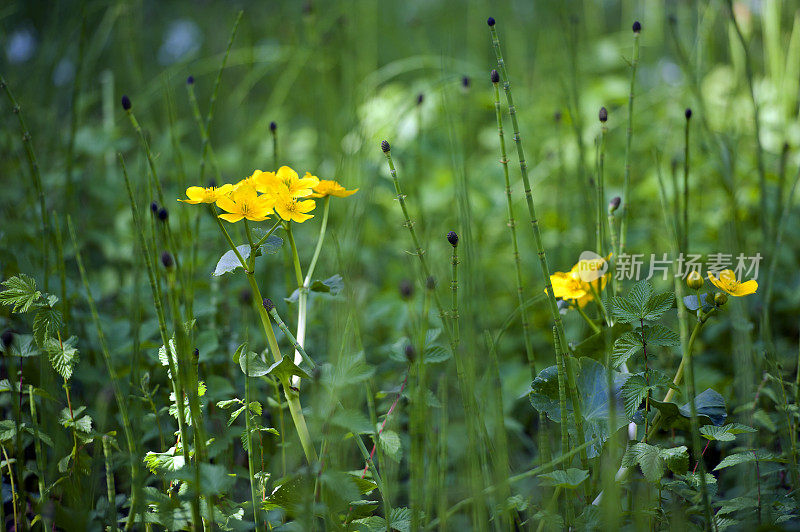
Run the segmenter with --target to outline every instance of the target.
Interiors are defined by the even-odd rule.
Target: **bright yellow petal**
[[[276,175],[280,180],[285,182],[290,181],[294,181],[298,179],[298,174],[291,168],[287,166],[281,166],[277,171]]]
[[[292,216],[292,220],[298,223],[301,223],[311,218],[313,218],[313,215],[304,214],[299,212],[297,212]]]
[[[342,198],[347,197],[358,192],[359,189],[347,190],[343,188],[340,190],[335,190],[330,192],[331,195]]]
[[[317,206],[314,200],[305,200],[297,202],[297,211],[302,213],[306,213],[312,210]]]
[[[218,217],[229,222],[233,223],[239,221],[244,218],[242,214],[234,214],[230,213],[232,214],[222,214]]]
[[[731,292],[732,295],[741,297],[752,294],[756,292],[758,287],[758,283],[754,280],[750,280],[743,283],[739,284],[733,292]]]
[[[230,196],[224,196],[217,199],[216,203],[219,208],[230,213],[238,212],[239,208]]]
[[[721,281],[721,280],[716,277],[715,277],[713,273],[709,272],[708,275],[709,279],[713,285],[720,289],[720,290],[727,291],[724,286],[724,285]]]

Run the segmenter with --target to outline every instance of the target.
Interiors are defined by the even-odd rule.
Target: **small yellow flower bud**
[[[691,290],[698,290],[702,288],[704,284],[702,277],[697,271],[691,271],[687,278],[687,284]]]
[[[728,295],[723,292],[719,292],[715,294],[714,298],[714,302],[717,307],[720,307],[726,304],[728,297],[726,296]]]

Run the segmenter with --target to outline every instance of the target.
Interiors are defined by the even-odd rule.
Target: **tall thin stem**
[[[558,308],[550,278],[550,272],[535,209],[519,127],[516,108],[514,102],[504,60],[501,52],[499,39],[495,26],[495,19],[489,19],[490,29],[494,50],[502,80],[514,132],[514,138],[517,150],[527,206],[545,288],[548,297],[551,314],[562,346],[568,345],[564,331],[562,319]],[[579,441],[585,441],[582,411],[571,365],[567,364],[567,376],[573,403],[573,411],[575,415],[576,429]],[[583,465],[588,465],[588,458],[585,448],[581,452],[581,460]]]
[[[619,254],[624,253],[625,247],[627,240],[627,229],[629,213],[630,191],[631,155],[631,148],[633,133],[633,114],[636,76],[639,60],[639,43],[641,28],[641,24],[634,22],[634,31],[633,54],[631,62],[631,73],[628,103],[628,118],[626,136],[626,141],[625,164],[622,197],[622,208],[620,226],[619,249]]]

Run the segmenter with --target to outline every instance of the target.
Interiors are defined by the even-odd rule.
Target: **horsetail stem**
[[[34,387],[28,384],[28,395],[31,419],[35,431],[37,435],[34,439],[34,445],[36,457],[36,462],[38,471],[37,475],[37,479],[39,494],[39,506],[41,508],[45,501],[45,497],[47,492],[46,488],[44,456],[41,445],[41,439],[38,435],[40,432],[34,397]],[[42,529],[47,531],[49,523],[44,511],[40,511],[42,522]]]
[[[681,250],[686,253],[689,249],[689,199],[690,195],[689,188],[689,167],[690,169],[689,154],[690,121],[692,114],[692,110],[688,107],[685,111],[684,146],[683,198],[683,224],[682,245]]]
[[[118,530],[117,523],[115,496],[115,487],[111,455],[110,437],[107,435],[102,435],[102,443],[106,474],[106,483],[108,503],[108,517],[111,530],[115,532]]]
[[[458,243],[458,236],[454,231],[450,231],[447,235],[447,239],[453,248],[451,261],[452,267],[451,289],[452,295],[451,317],[453,329],[454,345],[457,349],[460,342],[459,333],[458,291],[458,266],[459,262],[457,249]]]
[[[312,369],[316,367],[315,363],[306,352],[303,347],[299,344],[297,340],[283,321],[278,314],[274,304],[270,299],[265,298],[263,301],[263,305],[272,319],[273,319],[297,352],[301,355],[302,358]]]
[[[636,74],[639,61],[639,44],[641,29],[641,24],[636,20],[633,25],[633,56],[631,62],[631,72],[628,105],[628,118],[626,136],[625,164],[622,197],[622,208],[619,235],[619,254],[624,253],[625,247],[627,240],[627,230],[630,195],[631,148],[633,133],[633,114]]]
[[[523,278],[513,207],[512,194],[508,167],[508,163],[503,126],[499,90],[499,73],[495,70],[491,70],[491,79],[494,90],[494,101],[501,155],[500,163],[503,169],[507,207],[509,233],[512,241],[516,279],[516,288],[522,326],[526,357],[530,370],[532,379],[536,377],[536,368],[529,328],[529,323],[525,306]]]
[[[250,356],[245,351],[245,416],[247,436],[246,435],[249,480],[253,510],[254,521],[258,529],[260,526],[259,514],[256,502],[257,501],[255,483],[255,473],[254,456],[252,444],[252,432],[250,406],[251,399],[250,384]]]
[[[691,350],[691,342],[685,358],[686,380],[688,396],[690,408],[690,420],[693,450],[696,459],[700,465],[700,485],[702,496],[703,507],[705,516],[705,529],[710,530],[712,526],[712,518],[708,490],[706,483],[706,469],[702,454],[702,447],[700,439],[699,424],[697,414],[694,368],[693,356]],[[699,320],[691,339],[694,339],[702,324]]]
[[[272,140],[273,154],[273,166],[276,170],[278,167],[279,156],[278,149],[278,143],[277,126],[276,122],[272,121],[269,126],[270,131]]]
[[[601,107],[599,114],[599,118],[601,125],[601,133],[599,143],[598,172],[597,179],[596,218],[596,246],[597,254],[602,256],[603,252],[603,243],[604,231],[603,212],[605,207],[604,194],[604,173],[605,147],[607,131],[606,123],[608,118],[608,113],[605,107]]]
[[[517,116],[504,59],[501,52],[499,38],[495,26],[495,20],[491,17],[488,21],[494,50],[502,80],[514,132],[514,138],[520,163],[520,168],[523,181],[526,202],[538,255],[546,292],[549,300],[551,314],[562,346],[567,345],[562,319],[556,302],[550,277],[550,272],[544,248],[531,190]],[[567,364],[567,376],[573,403],[573,411],[575,415],[576,429],[579,441],[585,442],[580,401],[571,367]],[[585,469],[588,464],[588,459],[585,448],[581,452],[581,461]]]
[[[203,140],[201,150],[200,175],[200,181],[203,182],[204,177],[206,156],[208,152],[209,144],[210,125],[213,119],[216,101],[223,71],[225,68],[238,28],[241,19],[244,11],[240,10],[237,15],[233,28],[231,32],[225,54],[216,78],[209,104],[209,108],[205,123],[205,130],[206,134]]]
[[[136,446],[128,413],[128,406],[113,365],[108,346],[103,332],[82,259],[80,250],[71,219],[68,214],[67,224],[73,245],[76,260],[85,291],[91,314],[97,333],[103,357],[111,382],[116,401],[121,415],[130,458],[132,492],[131,493],[131,508],[126,525],[126,530],[132,529],[138,511],[145,508],[139,508],[139,497],[140,487],[138,483],[139,474],[138,465],[138,450]]]
[[[169,335],[167,330],[160,283],[152,260],[153,252],[150,248],[146,239],[143,225],[124,160],[121,154],[117,154],[121,166],[128,194],[132,215],[137,232],[139,248],[144,256],[147,271],[161,338],[167,357],[171,377],[170,379],[173,392],[176,398],[182,398],[178,403],[179,415],[177,420],[181,441],[185,443],[182,447],[185,463],[191,463],[187,444],[188,438],[182,411],[183,405],[183,390],[179,388],[178,369],[173,358]],[[197,522],[199,522],[199,510]]]
[[[4,91],[11,105],[12,111],[17,117],[21,133],[23,144],[28,162],[35,191],[37,195],[39,203],[42,232],[42,258],[43,264],[42,273],[44,290],[49,291],[49,242],[50,238],[45,195],[38,163],[32,144],[32,138],[23,117],[22,111],[4,77],[0,74],[0,86]]]

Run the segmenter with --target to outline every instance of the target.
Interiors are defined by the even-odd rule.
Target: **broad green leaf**
[[[622,297],[612,297],[611,303],[612,305],[612,314],[616,321],[622,323],[630,323],[635,326],[638,324],[640,317],[640,309],[636,307],[633,303]]]
[[[233,250],[227,250],[219,260],[213,273],[214,276],[220,276],[226,273],[231,272],[243,266]],[[237,246],[237,248],[242,258],[245,262],[249,258],[251,249],[249,244]]]
[[[700,425],[722,425],[727,417],[724,398],[712,389],[707,389],[695,397],[695,404]],[[662,428],[666,429],[672,427],[688,430],[690,423],[690,407],[688,403],[680,407],[674,403],[664,403],[651,397],[650,404],[661,412],[662,420]]]
[[[242,405],[243,401],[237,398],[232,398],[234,399],[219,401],[215,404],[219,408],[226,409],[232,406],[237,405]]]
[[[649,391],[655,387],[648,384],[643,374],[637,374],[631,376],[622,387],[621,391],[625,407],[625,412],[629,419],[633,417],[639,406],[646,397]]]
[[[265,374],[272,376],[282,382],[286,379],[288,379],[296,375],[302,378],[310,379],[310,375],[295,364],[290,356],[284,355],[281,361],[274,363],[266,370]]]
[[[77,337],[73,336],[62,343],[51,337],[46,339],[45,345],[45,349],[48,354],[49,359],[53,368],[63,379],[68,380],[71,378],[75,364],[78,362],[79,355],[77,350],[74,346],[77,341]]]
[[[648,280],[641,280],[634,285],[629,291],[626,299],[634,305],[638,310],[637,314],[643,318],[647,303],[650,299],[652,291],[652,287]]]
[[[576,383],[582,403],[582,412],[584,419],[584,435],[587,442],[598,439],[586,452],[591,457],[597,456],[601,451],[603,442],[608,439],[609,398],[606,369],[601,363],[584,357],[579,359],[569,359],[574,368],[576,376]],[[543,369],[532,384],[530,399],[533,406],[553,421],[560,423],[560,411],[556,365]],[[614,395],[616,403],[615,412],[614,431],[628,424],[622,401],[621,388],[630,375],[614,371]],[[570,422],[569,430],[574,434],[575,428],[572,423],[573,418],[571,398],[567,397],[568,418]]]
[[[260,246],[258,255],[261,254],[274,254],[278,253],[283,245],[284,240],[276,235],[273,234],[268,236],[264,243]],[[259,227],[254,227],[252,231],[256,242],[260,241],[267,232],[267,231]]]
[[[745,463],[753,462],[757,460],[761,462],[782,462],[783,460],[779,458],[774,454],[768,451],[761,449],[756,449],[756,450],[738,453],[726,456],[714,469],[714,471],[720,470],[729,467]]]
[[[648,346],[674,346],[680,344],[680,338],[678,334],[670,329],[662,325],[656,323],[656,324],[645,325],[645,335]]]
[[[167,452],[163,453],[147,452],[143,460],[153,474],[164,473],[181,469],[185,463],[183,455],[176,451],[176,447],[171,447]]]
[[[658,449],[667,466],[673,473],[680,474],[685,474],[688,468],[689,459],[686,446],[681,446],[677,447],[664,449]]]
[[[624,334],[615,341],[612,353],[612,364],[615,369],[628,361],[627,360],[642,350],[642,339],[639,329]]]
[[[42,295],[36,288],[36,283],[33,278],[21,272],[18,276],[14,276],[0,283],[7,288],[0,293],[0,304],[12,307],[12,312],[16,313],[18,312],[22,313],[27,312]]]
[[[699,301],[697,295],[691,295],[683,297],[683,302],[687,309],[693,312],[698,310],[702,306],[704,312],[710,310],[712,306],[708,303],[707,298],[707,293],[702,293],[704,294],[700,294]]]
[[[342,275],[336,274],[324,280],[314,280],[309,286],[310,295],[314,294],[323,295],[330,297],[336,297],[344,287]],[[288,298],[284,298],[285,302],[292,303],[298,302],[300,290],[296,289]]]
[[[574,468],[570,468],[566,470],[557,470],[547,473],[538,476],[543,480],[542,484],[567,489],[576,488],[589,477],[589,472],[584,470]]]
[[[271,368],[266,363],[261,355],[251,351],[247,352],[243,352],[239,357],[238,361],[241,368],[242,372],[248,375],[248,368],[250,377],[260,377],[268,374]]]

